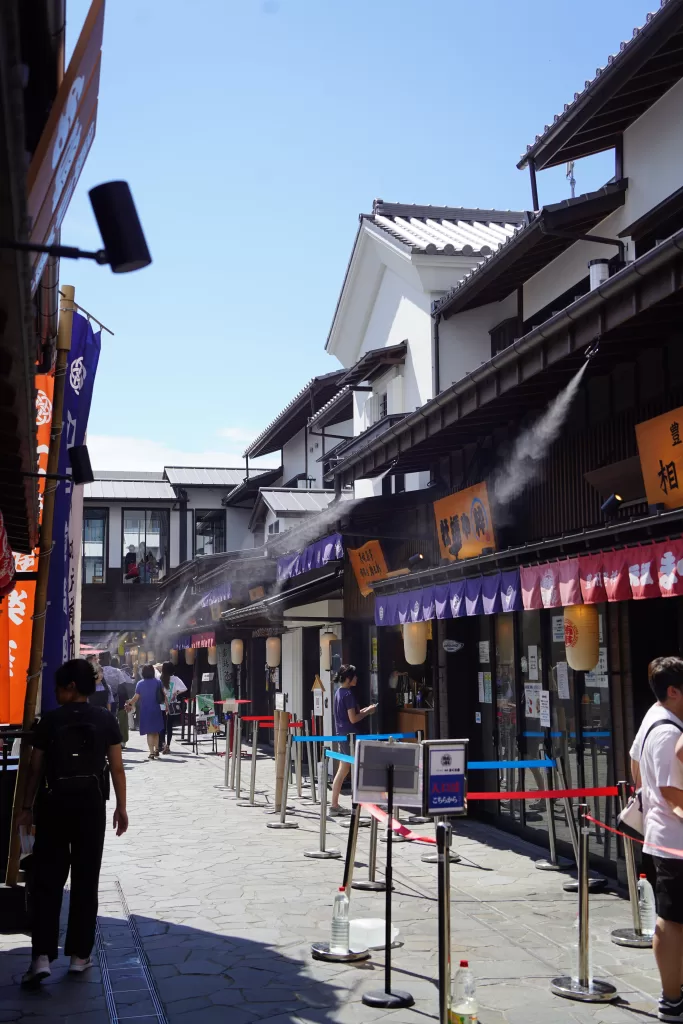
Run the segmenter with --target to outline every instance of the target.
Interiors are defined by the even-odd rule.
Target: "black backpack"
[[[58,727],[48,750],[49,789],[55,797],[73,802],[93,799],[106,800],[108,795],[108,774],[106,770],[106,759],[101,740],[93,723],[88,721],[72,721]]]

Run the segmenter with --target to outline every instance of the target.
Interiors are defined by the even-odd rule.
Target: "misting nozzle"
[[[587,361],[597,354],[599,350],[600,343],[600,339],[598,338],[586,348],[585,357]]]

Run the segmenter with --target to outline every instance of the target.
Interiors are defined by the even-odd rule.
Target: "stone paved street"
[[[362,992],[383,986],[383,953],[358,966],[325,965],[310,958],[310,942],[327,939],[334,893],[341,882],[343,862],[304,859],[302,851],[318,847],[318,817],[308,804],[293,799],[299,830],[269,831],[263,808],[237,808],[233,795],[221,790],[223,758],[188,755],[178,746],[175,755],[150,764],[140,750],[126,752],[131,827],[125,838],[108,835],[101,890],[101,947],[108,967],[76,980],[65,977],[66,961],[60,961],[49,983],[36,993],[21,993],[16,983],[28,960],[27,936],[1,937],[0,1021],[29,1021],[33,1024],[104,1024],[111,1019],[167,1020],[172,1024],[243,1024],[265,1019],[276,1024],[318,1024],[391,1020],[399,1024],[437,1018],[437,930],[436,867],[420,862],[424,847],[406,843],[394,844],[395,881],[394,914],[403,944],[394,951],[395,986],[409,990],[416,997],[413,1010],[371,1010],[361,1003]],[[577,898],[562,891],[562,876],[534,870],[542,851],[469,820],[457,826],[454,845],[464,860],[452,868],[453,960],[468,957],[477,976],[481,1024],[559,1024],[596,1021],[614,1024],[655,1019],[658,985],[651,951],[624,950],[610,943],[610,930],[630,925],[627,902],[611,894],[591,897],[594,974],[617,985],[620,1001],[611,1005],[585,1005],[556,998],[549,993],[549,979],[570,969]],[[383,916],[383,894],[353,892],[352,916]],[[273,761],[259,760],[258,801],[272,801]],[[329,845],[344,848],[347,831],[334,821],[328,829]],[[356,864],[367,864],[368,829],[360,835]],[[131,746],[142,747],[136,734]]]

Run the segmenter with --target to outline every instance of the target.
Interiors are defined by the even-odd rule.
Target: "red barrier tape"
[[[303,722],[290,722],[289,724],[289,728],[302,728],[304,724]]]
[[[412,841],[435,845],[436,841],[434,838],[422,836],[414,832],[397,820],[392,818],[391,826],[392,830],[406,839]],[[386,824],[388,815],[385,811],[375,805],[367,804],[361,804],[379,823]]]
[[[250,722],[254,721],[261,722],[273,722],[274,720],[273,716],[242,716],[241,719],[244,722]]]
[[[587,796],[614,796],[618,795],[617,787],[593,787],[591,788],[584,788],[549,790],[494,792],[470,792],[466,795],[468,800],[493,800],[561,798]]]
[[[626,839],[630,839],[633,842],[637,842],[644,846],[645,840],[636,838],[628,835],[596,819],[590,815],[586,813],[585,818],[612,833]],[[670,848],[648,843],[647,845],[659,851],[664,852],[683,859],[683,850]]]

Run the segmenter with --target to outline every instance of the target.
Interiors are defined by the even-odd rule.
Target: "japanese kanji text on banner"
[[[386,577],[388,570],[379,540],[371,540],[358,549],[349,549],[348,553],[361,594],[367,596],[372,593],[370,584]]]
[[[667,413],[636,425],[636,434],[641,467],[648,503],[652,505],[662,504],[669,509],[683,507],[683,406]]]
[[[433,503],[436,522],[438,540],[442,558],[451,560],[474,557],[481,554],[485,548],[495,548],[495,539],[486,484],[481,483],[447,496]]]

